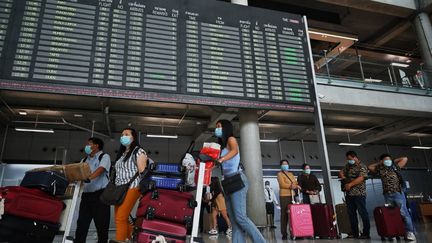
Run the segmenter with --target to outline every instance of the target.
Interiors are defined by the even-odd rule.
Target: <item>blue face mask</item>
[[[383,163],[385,166],[390,167],[392,164],[392,160],[384,160]]]
[[[354,165],[355,164],[355,160],[348,160],[348,162],[350,165]]]
[[[214,133],[216,137],[221,138],[222,136],[222,128],[218,127],[220,128],[215,128],[215,129]]]
[[[311,170],[309,169],[305,169],[304,172],[306,174],[310,174],[311,172]]]
[[[120,139],[120,141],[123,146],[127,146],[131,144],[132,140],[131,142],[131,137],[129,136],[122,136]]]
[[[84,150],[87,155],[91,154],[92,150],[90,145],[86,145],[84,149]]]
[[[289,165],[281,165],[281,170],[286,171],[290,170],[289,169]]]

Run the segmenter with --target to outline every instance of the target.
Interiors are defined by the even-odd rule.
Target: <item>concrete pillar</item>
[[[266,217],[264,195],[263,175],[261,155],[260,141],[257,110],[240,110],[239,114],[240,126],[240,151],[241,161],[244,166],[244,170],[249,182],[249,187],[247,197],[247,213],[251,220],[258,226],[266,226]]]
[[[414,25],[416,30],[420,53],[422,57],[424,64],[424,70],[426,70],[425,75],[425,86],[428,88],[432,88],[432,27],[431,22],[427,13],[422,12],[417,15],[414,20]]]

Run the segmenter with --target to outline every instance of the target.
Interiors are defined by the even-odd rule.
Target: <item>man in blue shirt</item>
[[[99,199],[100,196],[109,181],[109,172],[111,164],[110,156],[103,153],[104,142],[98,138],[93,137],[88,139],[87,144],[84,150],[88,156],[82,160],[89,164],[92,173],[89,178],[89,182],[84,184],[84,189],[82,194],[76,232],[75,243],[85,243],[91,221],[93,220],[97,230],[98,238],[98,243],[106,243],[108,240],[108,232],[110,221],[110,206],[102,203]]]

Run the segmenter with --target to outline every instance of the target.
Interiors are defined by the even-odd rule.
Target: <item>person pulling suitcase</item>
[[[371,172],[377,174],[381,178],[383,187],[383,192],[386,203],[400,208],[400,212],[405,224],[405,228],[407,232],[405,238],[410,241],[415,241],[416,239],[414,232],[414,226],[406,205],[406,199],[404,191],[405,186],[404,181],[400,173],[401,168],[405,167],[408,161],[408,157],[403,157],[393,160],[389,154],[381,154],[379,162],[370,164],[368,167]]]

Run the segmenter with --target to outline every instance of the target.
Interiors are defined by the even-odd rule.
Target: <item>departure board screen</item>
[[[147,100],[266,109],[313,111],[313,79],[305,19],[298,15],[208,0],[28,0],[22,1],[0,0],[0,88],[59,93],[127,98]]]

